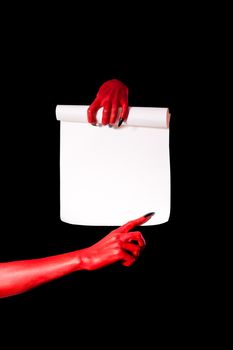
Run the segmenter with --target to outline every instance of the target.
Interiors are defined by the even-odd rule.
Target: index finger
[[[130,221],[127,223],[121,226],[117,229],[116,228],[115,232],[128,232],[134,228],[135,227],[143,224],[149,220],[155,213],[153,212],[146,214],[143,216],[137,219]]]

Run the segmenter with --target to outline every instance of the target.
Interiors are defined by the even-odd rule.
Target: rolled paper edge
[[[57,105],[55,109],[55,113],[57,121],[72,122],[86,123],[88,118],[84,118],[84,113],[86,116],[87,110],[89,106],[83,105]],[[168,108],[164,108],[162,109],[166,109],[164,119],[164,123],[165,124],[156,126],[148,125],[148,123],[143,124],[139,124],[135,121],[131,124],[130,118],[129,117],[131,109],[146,108],[146,109],[155,108],[153,107],[134,107],[130,106],[129,109],[129,113],[127,119],[125,120],[125,124],[129,126],[153,127],[164,128],[169,128],[171,115]],[[77,118],[73,112],[76,107],[80,108],[80,113],[81,119],[80,117],[78,121]],[[68,111],[69,117],[64,117],[64,109],[67,108],[70,110]],[[98,112],[101,116],[102,118],[102,111],[98,111]],[[98,122],[97,125],[99,125]]]
[[[168,129],[170,125],[171,113],[169,111],[169,110],[168,108],[167,112],[166,121],[167,127]]]

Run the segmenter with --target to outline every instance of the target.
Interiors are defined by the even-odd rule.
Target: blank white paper
[[[169,113],[167,108],[131,107],[126,125],[123,124],[120,128],[109,128],[108,126],[94,127],[87,122],[87,106],[57,106],[56,111],[57,119],[61,121],[60,147],[60,210],[61,220],[71,224],[105,226],[119,226],[130,220],[134,219],[150,212],[156,213],[145,225],[156,225],[168,221],[170,213],[170,168],[169,145]],[[97,119],[101,122],[102,110],[97,112]]]

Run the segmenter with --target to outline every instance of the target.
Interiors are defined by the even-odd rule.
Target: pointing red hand
[[[145,246],[145,240],[139,231],[128,232],[136,226],[141,225],[150,219],[153,214],[152,212],[138,219],[133,220],[111,232],[101,240],[92,246],[88,248],[45,258],[10,262],[0,263],[0,297],[7,297],[25,292],[42,284],[79,270],[94,270],[108,265],[118,261],[125,266],[130,266],[138,257],[141,251]]]
[[[111,232],[101,240],[94,245],[87,249],[87,260],[85,260],[85,269],[90,270],[96,269],[115,262],[119,261],[125,266],[130,266],[138,257],[140,253],[145,247],[146,243],[142,235],[139,231],[128,232],[137,226],[141,225],[148,221],[155,213],[150,213],[137,219],[130,221],[122,226],[116,229]]]

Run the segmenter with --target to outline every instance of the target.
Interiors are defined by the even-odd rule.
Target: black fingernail
[[[111,124],[109,124],[109,128],[112,128],[114,126]]]
[[[151,212],[143,216],[146,217],[144,218],[151,216],[152,216],[156,213],[155,212]]]
[[[119,121],[118,126],[119,127],[120,127],[124,120],[122,117]]]
[[[96,126],[96,124],[94,123],[90,123],[94,126]]]

